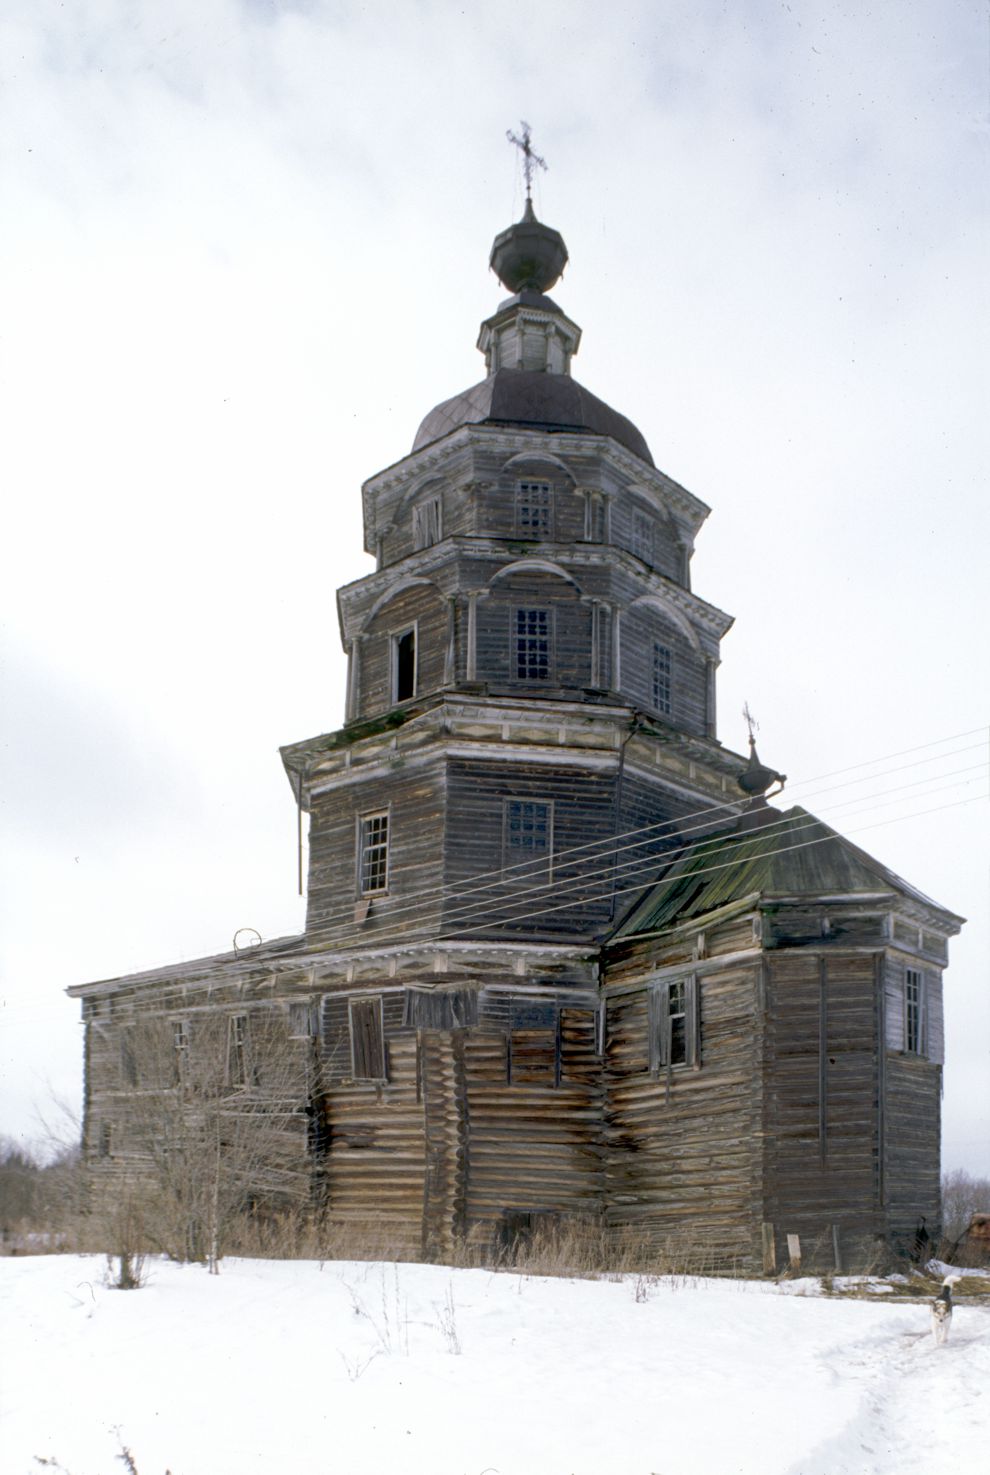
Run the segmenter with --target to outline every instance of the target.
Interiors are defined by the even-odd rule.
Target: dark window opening
[[[516,500],[516,526],[518,534],[528,539],[544,539],[552,537],[552,485],[546,482],[523,481],[518,484]]]
[[[228,1051],[228,1081],[231,1086],[242,1086],[248,1084],[248,1064],[247,1057],[248,1035],[248,1021],[245,1015],[232,1016],[229,1022]]]
[[[394,684],[394,700],[400,702],[412,698],[416,692],[416,633],[414,627],[393,638]]]
[[[517,679],[531,681],[548,681],[551,674],[551,615],[548,609],[517,609],[516,613],[515,630],[515,672]]]
[[[699,1067],[701,1063],[700,989],[696,978],[692,975],[684,978],[665,981],[650,990],[650,1068],[654,1073],[675,1066]]]
[[[907,968],[905,978],[905,1050],[910,1053],[921,1054],[923,1047],[923,977],[919,971]]]

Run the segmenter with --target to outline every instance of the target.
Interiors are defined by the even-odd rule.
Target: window
[[[388,882],[389,816],[387,811],[361,817],[358,822],[358,870],[361,896],[385,892]]]
[[[692,975],[683,978],[667,980],[655,986],[650,993],[650,1067],[653,1072],[677,1066],[699,1067],[701,1062],[700,1017],[700,991],[696,977]]]
[[[413,539],[415,549],[419,550],[440,542],[442,535],[442,506],[440,497],[431,497],[419,503],[413,510]]]
[[[289,1037],[293,1039],[307,1039],[313,1036],[316,1032],[313,1006],[308,1001],[289,1003]]]
[[[174,1020],[172,1024],[173,1054],[173,1083],[178,1084],[184,1079],[188,1061],[189,1035],[187,1022],[183,1020]]]
[[[551,611],[543,609],[516,609],[515,614],[515,673],[517,679],[531,681],[548,681],[551,674]]]
[[[670,648],[660,643],[654,643],[653,652],[653,703],[654,709],[664,715],[672,715],[672,654]]]
[[[100,1124],[97,1148],[98,1156],[103,1159],[112,1156],[113,1139],[113,1131],[111,1122],[104,1121]]]
[[[248,1084],[248,1021],[246,1015],[235,1015],[229,1019],[228,1048],[228,1085],[241,1086]]]
[[[908,968],[905,974],[905,1017],[904,1048],[908,1053],[923,1054],[926,1046],[924,1024],[925,1000],[924,977],[920,971]]]
[[[552,485],[546,482],[523,481],[518,484],[516,496],[516,530],[523,537],[529,539],[545,539],[552,537],[553,527]]]
[[[653,560],[653,541],[654,531],[653,520],[647,513],[634,509],[632,516],[631,547],[633,553],[646,562],[652,564]]]
[[[134,1046],[134,1035],[132,1027],[126,1027],[121,1030],[120,1039],[120,1059],[121,1081],[123,1085],[134,1086],[138,1084],[137,1064]]]
[[[349,1020],[352,1075],[355,1080],[385,1081],[386,1077],[382,1002],[381,997],[349,1000]]]
[[[509,873],[509,879],[528,880],[549,880],[551,872],[552,844],[552,802],[532,800],[507,800],[504,805],[503,840],[504,863]],[[543,861],[543,866],[525,864]]]
[[[391,673],[392,677],[392,698],[395,703],[411,699],[416,694],[417,674],[416,643],[416,629],[414,627],[392,637]]]

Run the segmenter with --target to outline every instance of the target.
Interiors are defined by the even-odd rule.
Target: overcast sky
[[[292,800],[276,748],[340,725],[345,691],[334,590],[372,567],[361,549],[360,482],[408,453],[419,420],[434,404],[483,377],[476,330],[504,294],[486,267],[492,237],[522,212],[521,176],[504,132],[526,118],[551,169],[537,181],[537,212],[565,235],[572,261],[553,296],[585,331],[574,377],[640,425],[658,465],[714,508],[694,558],[695,591],[737,617],[720,668],[720,739],[742,749],[744,698],[758,715],[762,758],[791,776],[788,792],[970,923],[953,946],[946,990],[945,1163],[990,1174],[990,978],[988,934],[988,148],[990,144],[990,11],[984,0],[885,0],[873,5],[764,0],[566,0],[467,7],[449,0],[145,0],[5,0],[0,7],[0,264],[2,704],[2,1131],[32,1135],[51,1092],[79,1102],[82,1064],[78,1011],[65,986],[227,949],[244,925],[269,938],[299,931]]]

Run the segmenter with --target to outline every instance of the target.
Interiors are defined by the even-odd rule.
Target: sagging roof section
[[[782,813],[766,806],[758,826],[748,822],[752,816],[745,816],[733,828],[688,844],[655,887],[630,911],[611,936],[613,941],[659,932],[750,898],[834,897],[886,893],[899,896],[936,915],[949,932],[958,932],[964,920],[936,903],[798,805]]]

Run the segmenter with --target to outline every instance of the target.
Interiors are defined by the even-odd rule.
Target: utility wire
[[[667,858],[659,846],[666,840],[680,846],[685,838],[711,828],[717,816],[723,819],[734,817],[732,806],[736,801],[728,799],[676,817],[668,818],[558,851],[553,857],[554,870],[558,875],[576,865],[590,865],[600,860],[612,872],[618,855],[629,849],[641,849],[649,835],[658,843],[652,859],[656,861]],[[446,900],[458,903],[477,893],[483,893],[486,904],[490,904],[492,883],[508,883],[514,880],[522,881],[546,868],[547,858],[539,855],[473,875],[468,884],[440,883],[422,887],[410,893],[388,911],[390,921],[408,912]],[[945,758],[983,749],[983,744],[975,744],[874,774],[867,779],[853,780],[816,791],[809,798],[822,796],[852,783],[873,782],[893,774]],[[338,925],[353,925],[353,904],[321,921],[319,931]],[[857,803],[867,796],[853,796],[823,812]],[[933,774],[904,787],[914,787],[945,775]],[[938,745],[932,742],[912,751],[923,751]],[[883,795],[898,792],[895,788],[881,791]],[[974,770],[983,770],[985,764],[973,765]],[[684,823],[692,819],[700,821],[692,826]],[[942,743],[954,740],[946,737]],[[534,889],[541,890],[545,882]]]

